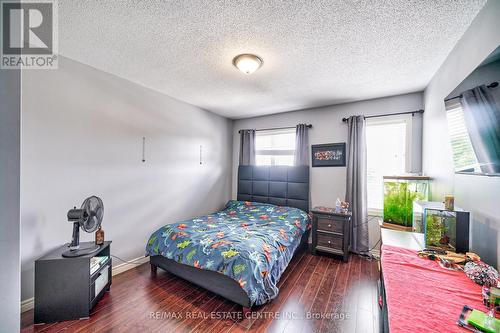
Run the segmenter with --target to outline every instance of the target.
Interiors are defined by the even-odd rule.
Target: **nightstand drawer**
[[[320,233],[318,231],[317,236],[317,246],[338,250],[342,251],[343,247],[343,240],[342,238],[331,235]]]
[[[342,256],[344,262],[348,261],[349,252],[351,213],[347,212],[336,212],[335,208],[321,207],[316,207],[312,209],[313,216],[312,233],[312,254],[315,255],[319,252]]]
[[[341,234],[343,233],[343,226],[344,222],[343,221],[335,220],[330,217],[319,215],[321,216],[317,216],[317,229],[320,231],[326,231]]]

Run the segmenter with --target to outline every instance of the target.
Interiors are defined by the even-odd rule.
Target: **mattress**
[[[225,275],[237,281],[248,296],[252,305],[261,305],[276,297],[279,291],[277,285],[281,275],[286,268],[300,242],[302,236],[310,226],[310,219],[307,213],[300,209],[261,203],[230,200],[222,211],[181,222],[166,225],[154,232],[149,239],[146,248],[146,255],[160,255],[180,263],[201,269],[215,271]]]

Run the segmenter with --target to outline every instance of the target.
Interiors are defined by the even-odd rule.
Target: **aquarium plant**
[[[428,189],[429,177],[414,176],[400,176],[394,177],[384,176],[384,198],[383,217],[384,223],[388,223],[396,225],[406,229],[411,230],[412,226],[413,202],[415,200],[428,201]]]
[[[447,250],[454,251],[456,247],[456,212],[436,209],[427,209],[425,215],[425,241],[426,247],[438,247]]]
[[[415,200],[413,203],[413,213],[412,222],[413,232],[421,233],[425,233],[425,226],[424,213],[429,209],[433,209],[444,210],[444,203],[436,201],[423,201]]]

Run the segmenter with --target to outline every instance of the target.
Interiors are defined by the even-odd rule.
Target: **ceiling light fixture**
[[[261,67],[263,63],[263,60],[259,57],[253,54],[241,54],[236,56],[233,60],[233,65],[245,74],[249,75],[251,74]]]

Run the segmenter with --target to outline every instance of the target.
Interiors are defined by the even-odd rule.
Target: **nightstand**
[[[334,209],[323,207],[315,207],[311,212],[313,213],[312,236],[312,254],[316,255],[318,251],[332,254],[342,256],[344,262],[348,262],[350,239],[350,233],[351,213],[336,213]]]
[[[78,257],[68,258],[63,257],[62,253],[68,249],[68,244],[59,247],[35,261],[35,288],[34,323],[47,323],[66,320],[72,320],[89,317],[91,310],[110,288],[112,280],[112,264],[110,254],[110,247],[111,241],[106,241],[96,252]],[[102,262],[95,271],[91,271],[90,263],[92,257],[103,257]],[[80,243],[84,245],[89,243]]]

